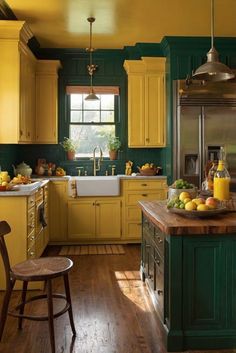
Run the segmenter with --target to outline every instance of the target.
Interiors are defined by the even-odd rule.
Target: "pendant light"
[[[192,77],[195,79],[206,81],[210,81],[214,82],[225,81],[234,78],[234,74],[233,73],[228,66],[227,66],[219,61],[219,55],[217,51],[214,46],[214,0],[211,0],[211,47],[208,53],[207,54],[207,62],[199,67],[195,72]]]
[[[92,46],[92,25],[95,20],[95,18],[94,17],[90,17],[86,19],[90,24],[90,41],[89,48],[85,48],[87,49],[85,50],[89,52],[89,65],[87,65],[88,72],[90,77],[90,90],[89,95],[84,99],[88,101],[90,101],[99,100],[98,96],[95,93],[93,87],[93,75],[96,70],[98,66],[98,65],[92,63],[92,54],[95,49]]]

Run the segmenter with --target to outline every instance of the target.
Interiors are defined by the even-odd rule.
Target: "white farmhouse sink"
[[[21,191],[31,191],[36,189],[41,185],[41,181],[33,181],[32,183],[26,184],[17,184],[16,187],[18,189]]]
[[[77,194],[79,196],[116,196],[120,195],[120,178],[117,176],[77,176],[79,177],[75,177],[76,182]]]

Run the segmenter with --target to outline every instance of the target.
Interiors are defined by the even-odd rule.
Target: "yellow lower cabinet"
[[[120,239],[121,233],[121,200],[112,198],[97,199],[91,198],[72,200],[68,200],[68,240],[75,241],[96,241]]]
[[[49,211],[48,209],[49,219],[49,236],[50,242],[62,242],[67,240],[67,210],[68,188],[68,181],[66,180],[58,181],[50,181],[49,186],[49,198],[48,203]]]
[[[166,198],[166,179],[148,179],[142,178],[140,179],[123,179],[121,187],[122,189],[122,194],[124,202],[123,215],[123,225],[122,240],[126,241],[135,242],[141,242],[142,220],[141,210],[138,204],[138,201],[145,200],[161,200]]]

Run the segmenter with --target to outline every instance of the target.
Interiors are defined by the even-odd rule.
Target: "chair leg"
[[[0,342],[2,337],[5,325],[5,324],[7,317],[9,304],[11,296],[12,291],[15,283],[15,280],[12,280],[10,283],[9,287],[7,287],[4,297],[2,305],[0,320]]]
[[[47,283],[47,292],[48,310],[48,318],[50,337],[51,347],[52,353],[55,353],[55,340],[54,327],[53,308],[53,304],[52,289],[52,285],[51,280],[48,280]]]
[[[20,309],[19,314],[22,315],[24,314],[24,310],[25,304],[23,303],[25,303],[27,291],[28,283],[29,282],[25,281],[24,280],[23,285],[21,299],[21,300],[23,304],[21,308]],[[19,317],[18,322],[18,329],[22,329],[22,324],[23,318],[21,317]]]
[[[72,305],[70,291],[69,283],[68,274],[66,274],[62,277],[64,278],[64,283],[66,295],[67,301],[70,305],[69,309],[68,310],[69,317],[70,321],[71,328],[74,336],[75,334],[76,336],[76,332],[73,318]]]

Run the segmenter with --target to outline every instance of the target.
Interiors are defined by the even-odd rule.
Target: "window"
[[[116,128],[118,112],[118,95],[112,92],[110,93],[100,94],[96,93],[100,100],[92,101],[86,101],[85,98],[88,94],[87,92],[77,93],[69,93],[69,137],[75,141],[79,141],[79,146],[76,155],[77,158],[86,157],[91,157],[93,150],[96,146],[100,146],[103,152],[103,156],[108,157],[107,139],[107,135],[112,134],[116,135]]]

